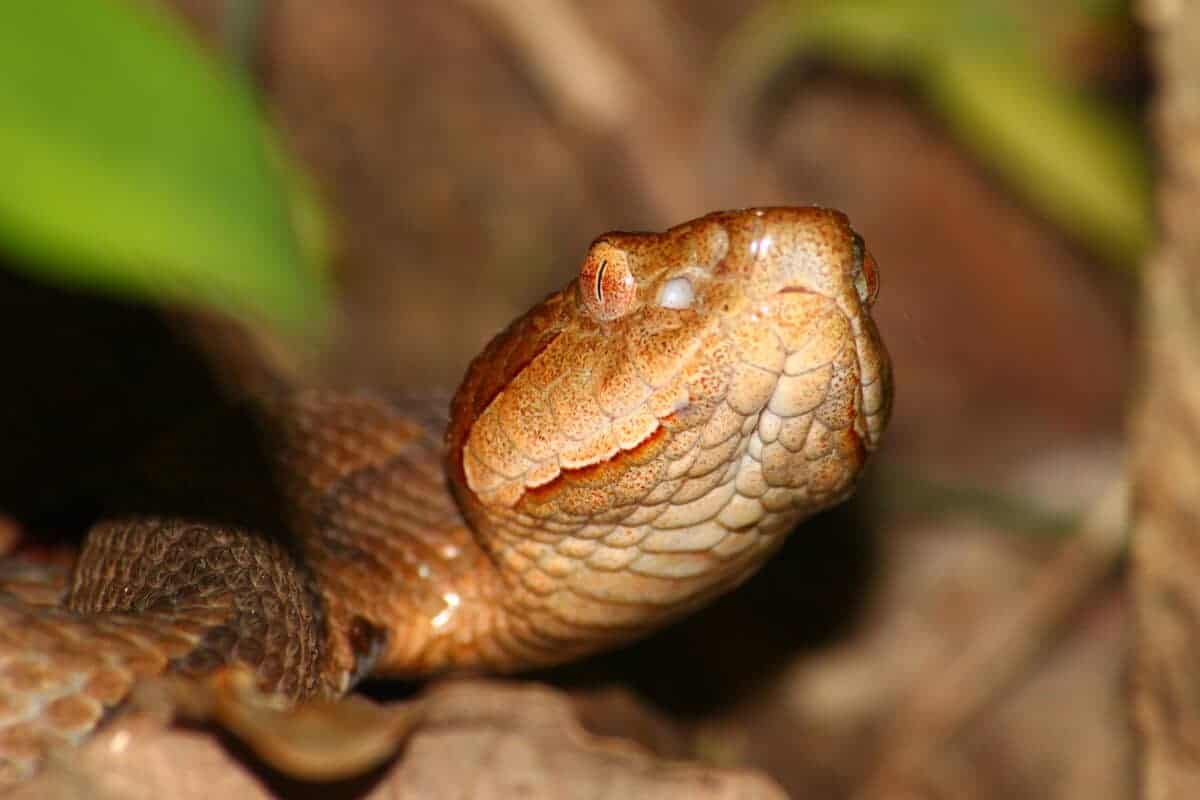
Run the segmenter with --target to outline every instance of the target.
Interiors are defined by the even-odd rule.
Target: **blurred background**
[[[845,210],[880,264],[883,291],[875,315],[894,360],[898,396],[891,430],[863,489],[849,505],[803,527],[759,577],[693,619],[624,651],[535,677],[571,690],[593,729],[636,739],[663,755],[764,770],[796,797],[895,796],[899,784],[926,797],[1123,797],[1132,794],[1132,749],[1121,694],[1127,607],[1118,579],[1122,546],[1079,545],[1079,529],[1119,474],[1138,266],[1153,237],[1146,105],[1153,89],[1137,24],[1127,3],[1092,0],[1053,4],[1011,0],[712,1],[464,0],[448,3],[276,0],[74,0],[0,15],[0,141],[0,251],[0,337],[11,381],[0,425],[24,446],[6,467],[54,495],[197,401],[203,368],[147,307],[197,308],[246,320],[308,381],[401,393],[454,386],[469,359],[510,319],[572,277],[590,240],[607,229],[659,229],[715,209],[767,204],[822,204]],[[58,506],[22,491],[5,507],[12,530],[71,528]],[[62,450],[86,450],[89,467],[64,468]]]

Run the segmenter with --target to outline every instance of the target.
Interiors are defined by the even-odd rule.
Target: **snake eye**
[[[592,246],[581,268],[578,284],[579,299],[586,312],[594,319],[604,321],[622,317],[633,309],[637,296],[636,280],[631,270],[627,253],[607,242],[598,242]]]
[[[873,305],[878,295],[879,287],[878,268],[873,256],[869,253],[861,236],[856,233],[853,236],[853,279],[855,288],[861,302],[869,308]]]

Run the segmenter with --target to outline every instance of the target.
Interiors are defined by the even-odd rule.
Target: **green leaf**
[[[314,198],[303,195],[304,181],[284,178],[252,95],[238,78],[200,50],[175,21],[148,6],[117,0],[9,0],[0,14],[0,246],[16,256],[15,264],[44,279],[169,303],[201,304],[245,317],[265,319],[295,331],[312,329],[324,313],[323,228],[313,223]],[[298,242],[295,227],[297,213],[315,234]]]
[[[981,57],[977,49],[948,52],[942,68],[931,73],[926,88],[931,101],[963,141],[1056,223],[1094,247],[1099,254],[1119,264],[1134,264],[1148,249],[1153,233],[1149,172],[1145,162],[1145,146],[1133,125],[1113,112],[1058,81],[1034,64]]]
[[[1057,76],[1038,35],[1044,16],[1065,12],[1053,4],[1024,6],[993,0],[775,0],[764,5],[732,36],[723,58],[718,98],[731,118],[745,119],[771,79],[788,64],[813,57],[886,79],[899,79],[920,93],[951,130],[1022,197],[1117,266],[1132,266],[1146,252],[1153,236],[1148,149],[1133,121]],[[1073,10],[1096,17],[1120,14],[1124,5],[1116,0],[1089,0]]]
[[[734,31],[723,49],[719,72],[723,94],[753,98],[763,93],[764,85],[789,64],[805,58],[819,58],[874,74],[903,75],[911,72],[924,57],[931,34],[943,9],[944,0],[778,0],[764,4]]]

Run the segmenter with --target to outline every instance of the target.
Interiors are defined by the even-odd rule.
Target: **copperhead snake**
[[[266,392],[256,402],[287,516],[270,532],[208,519],[134,514],[106,520],[90,529],[68,583],[57,596],[0,581],[0,785],[31,775],[48,747],[77,743],[145,677],[168,671],[199,677],[231,665],[251,671],[261,689],[292,701],[342,695],[365,675],[414,676],[453,670],[511,671],[563,662],[645,634],[740,584],[772,553],[799,521],[846,498],[887,424],[892,394],[889,360],[869,313],[878,291],[876,264],[841,213],[821,208],[765,208],[711,214],[659,233],[608,233],[591,244],[576,279],[510,324],[471,364],[454,398],[445,432],[434,431],[374,394],[308,389]]]

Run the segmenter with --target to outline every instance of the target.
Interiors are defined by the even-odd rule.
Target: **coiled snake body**
[[[142,677],[170,670],[200,676],[230,664],[250,670],[264,690],[292,699],[340,695],[365,675],[413,675],[453,669],[512,670],[560,662],[651,631],[741,582],[771,553],[798,521],[845,498],[886,424],[891,396],[889,362],[868,312],[878,289],[874,262],[841,213],[818,208],[769,208],[712,214],[658,234],[609,233],[592,243],[576,279],[510,325],[473,361],[454,399],[444,437],[430,432],[400,409],[372,395],[310,390],[266,393],[258,402],[286,512],[285,537],[201,518],[134,515],[106,521],[90,530],[67,588],[54,598],[13,587],[0,592],[0,782],[28,775],[49,745],[80,740]]]

